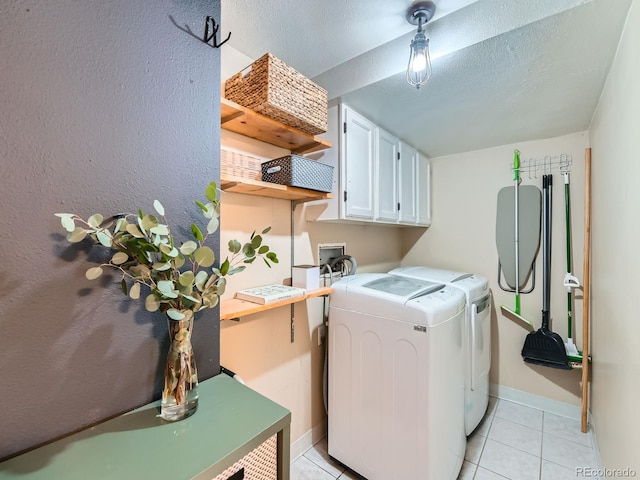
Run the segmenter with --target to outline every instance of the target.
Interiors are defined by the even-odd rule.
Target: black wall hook
[[[188,25],[180,26],[174,18],[170,14],[169,16],[170,20],[176,27],[194,37],[213,48],[218,48],[228,41],[231,36],[231,31],[225,40],[218,44],[216,37],[219,29],[219,26],[212,16],[207,16],[205,22],[205,28],[204,37],[202,38],[195,34]],[[212,44],[208,43],[213,40]]]
[[[208,44],[212,39],[212,45],[215,49],[220,47],[229,40],[231,36],[231,31],[225,40],[219,43],[218,44],[217,37],[219,26],[215,20],[213,16],[207,16],[205,22],[205,28],[203,41]]]

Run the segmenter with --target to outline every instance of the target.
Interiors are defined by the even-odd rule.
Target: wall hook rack
[[[202,38],[193,32],[191,28],[187,25],[183,26],[179,25],[173,17],[169,15],[170,20],[176,27],[213,48],[219,48],[231,38],[231,31],[225,40],[219,43],[217,40],[217,35],[220,27],[212,16],[207,16],[205,20],[205,28],[204,35]]]
[[[225,40],[219,43],[218,44],[217,37],[218,32],[220,26],[216,23],[215,18],[211,16],[207,16],[205,22],[205,29],[204,34],[203,41],[208,44],[212,40],[212,47],[219,48],[230,39],[231,35],[231,31]]]
[[[554,169],[557,170],[561,173],[570,173],[572,162],[572,155],[563,153],[558,155],[548,155],[541,159],[532,158],[522,161],[519,169],[521,176],[527,175],[530,180],[537,179],[539,175],[552,173]],[[513,165],[510,165],[510,168],[513,172]]]

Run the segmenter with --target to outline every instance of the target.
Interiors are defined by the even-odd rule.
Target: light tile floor
[[[581,478],[576,469],[597,466],[590,433],[581,434],[579,421],[560,416],[490,396],[489,406],[483,421],[468,439],[465,459],[457,480],[560,480]],[[330,458],[327,452],[327,438],[325,437],[291,464],[291,480],[364,480],[363,478]],[[393,480],[409,480],[405,479],[388,479]]]

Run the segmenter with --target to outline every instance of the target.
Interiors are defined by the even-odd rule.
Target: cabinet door
[[[403,142],[400,142],[399,179],[399,185],[398,190],[400,207],[399,212],[399,220],[401,223],[414,224],[417,222],[417,196],[416,192],[417,174],[417,160],[418,152],[412,147]]]
[[[399,140],[381,129],[376,129],[376,147],[374,183],[375,187],[374,190],[375,220],[383,222],[397,222],[398,216],[397,174],[399,159]]]
[[[430,193],[431,179],[430,160],[425,156],[419,153],[418,152],[417,175],[417,197],[418,203],[417,208],[418,218],[417,223],[420,225],[429,226],[431,223],[431,198]]]
[[[343,106],[343,119],[342,166],[345,176],[344,191],[342,192],[343,210],[348,218],[358,218],[373,219],[374,212],[373,201],[374,144],[374,137],[375,125],[346,106]]]

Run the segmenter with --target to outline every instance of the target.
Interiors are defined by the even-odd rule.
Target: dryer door
[[[476,301],[471,306],[472,313],[470,325],[471,335],[471,347],[470,351],[471,355],[471,390],[488,389],[487,382],[491,359],[491,333],[490,328],[491,314],[491,294],[487,295]]]

